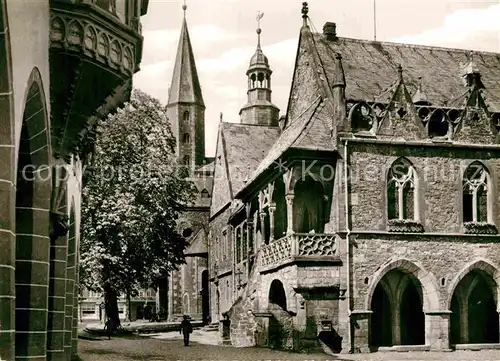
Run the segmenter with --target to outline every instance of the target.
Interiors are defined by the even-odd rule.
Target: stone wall
[[[229,208],[210,221],[209,274],[211,288],[211,316],[212,322],[217,322],[221,320],[221,314],[229,310],[233,303],[237,298],[234,287],[233,270],[234,266],[233,257],[233,249],[231,229],[227,224],[230,213]],[[227,231],[227,242],[223,242],[223,231]],[[217,296],[220,302],[217,305]],[[219,243],[217,244],[217,238]]]
[[[494,224],[498,227],[500,216],[497,203],[500,198],[498,190],[498,176],[500,169],[500,151],[450,148],[400,146],[376,144],[358,144],[350,143],[349,148],[349,157],[348,161],[351,174],[349,179],[352,222],[352,230],[375,231],[387,230],[387,173],[392,163],[400,157],[405,157],[413,164],[419,177],[418,185],[419,213],[421,222],[426,232],[462,232],[462,173],[467,165],[477,160],[481,161],[488,169],[491,177],[492,189],[494,195],[493,210],[493,216]]]

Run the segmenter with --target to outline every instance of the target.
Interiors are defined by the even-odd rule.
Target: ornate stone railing
[[[273,266],[278,266],[292,260],[296,257],[302,258],[307,257],[315,258],[322,257],[333,257],[337,256],[337,248],[334,234],[322,234],[296,233],[291,235],[288,235],[262,247],[262,251],[261,266],[265,268]]]
[[[262,259],[261,264],[263,267],[267,267],[271,265],[275,265],[280,264],[291,259],[292,255],[292,243],[294,239],[290,234],[269,244],[264,246],[262,249]]]
[[[336,248],[335,235],[329,234],[296,234],[292,236],[297,239],[298,245],[298,256],[313,256],[315,257],[328,256],[332,257],[336,255]]]

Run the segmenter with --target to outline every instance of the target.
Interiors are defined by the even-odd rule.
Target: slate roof
[[[334,150],[330,145],[331,141],[328,119],[325,120],[325,109],[330,108],[326,106],[319,96],[296,120],[292,120],[276,142],[273,145],[265,157],[259,164],[257,168],[249,175],[248,183],[252,182],[256,177],[278,160],[281,155],[288,149],[293,148],[297,148],[315,150]]]
[[[199,256],[206,255],[208,252],[207,236],[206,232],[204,228],[201,228],[196,234],[193,238],[189,247],[185,250],[184,255],[187,256]]]
[[[186,19],[184,18],[182,25],[174,67],[173,75],[169,93],[168,104],[173,104],[181,102],[186,103],[192,103],[204,105],[201,88],[197,71],[192,47],[188,30]]]
[[[388,101],[389,93],[384,100],[379,97],[398,82],[397,68],[400,63],[403,67],[405,84],[413,96],[417,92],[420,76],[422,83],[422,90],[430,103],[436,106],[449,106],[457,100],[462,99],[467,90],[464,80],[465,71],[471,60],[471,51],[467,50],[371,41],[346,38],[339,38],[333,41],[325,38],[323,34],[314,33],[313,37],[319,56],[328,76],[329,84],[333,80],[335,53],[341,53],[346,82],[346,99],[351,100],[363,100],[372,101],[376,99]],[[500,54],[485,52],[473,52],[472,59],[481,74],[481,79],[485,86],[486,98],[491,111],[500,111]]]
[[[214,188],[212,203],[211,216],[219,210],[228,203],[231,202],[234,195],[245,186],[247,178],[252,170],[256,169],[259,164],[279,137],[279,128],[268,126],[221,122],[219,128],[219,140],[217,148],[216,160],[219,156],[225,161],[216,164],[220,168],[215,170]],[[232,191],[228,193],[227,186]]]

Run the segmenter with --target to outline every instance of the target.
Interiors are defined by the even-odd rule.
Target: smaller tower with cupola
[[[249,67],[246,74],[248,78],[248,89],[247,94],[248,98],[247,103],[241,108],[240,113],[241,123],[248,124],[274,126],[278,126],[279,118],[279,109],[271,102],[271,79],[272,71],[269,65],[268,59],[264,54],[261,48],[261,34],[260,21],[263,17],[263,13],[259,12],[257,16],[258,25],[257,32],[258,37],[257,48],[251,59]]]

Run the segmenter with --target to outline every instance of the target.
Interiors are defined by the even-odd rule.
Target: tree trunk
[[[107,317],[113,321],[113,325],[117,328],[121,325],[119,317],[118,304],[118,296],[115,290],[113,290],[109,287],[105,287],[104,292],[105,304],[105,308]]]
[[[132,320],[131,303],[131,298],[130,293],[128,290],[126,295],[127,301],[127,311],[128,315],[127,316],[129,321],[131,322]]]

